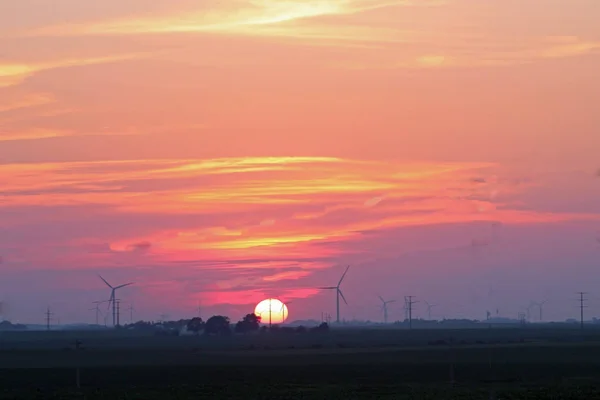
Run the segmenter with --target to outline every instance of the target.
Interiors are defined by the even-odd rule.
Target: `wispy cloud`
[[[30,93],[17,97],[4,103],[0,103],[0,114],[10,111],[18,110],[50,104],[55,102],[54,96],[50,94],[44,93]]]
[[[255,35],[337,38],[346,38],[359,39],[368,32],[365,28],[337,26],[335,33],[325,25],[294,25],[293,22],[322,17],[351,15],[387,7],[410,7],[437,6],[446,2],[433,0],[414,1],[404,0],[391,1],[365,0],[288,0],[284,1],[262,0],[245,0],[233,2],[228,6],[219,5],[212,8],[169,15],[151,16],[135,18],[130,17],[121,19],[74,25],[53,26],[28,33],[32,35],[53,35],[62,36],[95,35],[130,35],[168,33],[215,33]],[[376,33],[377,29],[370,26],[372,32]]]
[[[35,63],[6,63],[0,62],[0,88],[5,87],[15,86],[20,84],[30,77],[36,74],[44,71],[62,68],[74,67],[108,63],[120,61],[136,59],[145,55],[139,54],[126,54],[124,55],[105,56],[92,58],[77,58]]]
[[[393,53],[381,55],[370,60],[363,60],[339,61],[330,63],[331,67],[360,70],[377,69],[421,69],[428,68],[432,69],[447,68],[468,68],[521,65],[538,61],[573,57],[597,54],[600,50],[600,41],[588,40],[578,37],[546,37],[538,39],[525,38],[518,47],[505,42],[500,38],[478,45],[457,41],[452,49],[438,52],[433,51],[428,54],[413,48],[403,54]]]
[[[0,142],[5,141],[29,140],[55,138],[58,137],[71,136],[75,133],[71,131],[61,130],[57,130],[38,128],[31,128],[31,129],[15,131],[4,130],[0,130]]]
[[[593,215],[528,211],[510,200],[526,185],[515,186],[507,180],[474,185],[471,178],[496,167],[488,163],[426,164],[390,163],[332,158],[298,157],[202,160],[180,160],[4,165],[0,167],[3,184],[0,206],[5,224],[17,226],[24,220],[10,210],[19,209],[41,212],[35,217],[38,224],[44,224],[53,214],[43,215],[44,210],[71,209],[75,224],[81,209],[91,227],[110,216],[129,226],[129,233],[116,227],[102,237],[96,233],[88,238],[108,242],[109,254],[138,252],[143,249],[142,254],[181,259],[218,258],[233,260],[247,257],[264,259],[306,255],[328,257],[336,254],[325,246],[307,253],[307,247],[317,243],[356,241],[367,231],[394,229],[400,227],[486,221],[521,224],[597,218]],[[66,247],[76,238],[64,238]],[[145,221],[141,226],[134,221]]]

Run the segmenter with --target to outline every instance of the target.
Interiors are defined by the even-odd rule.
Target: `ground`
[[[376,332],[364,330],[345,330],[316,335],[292,335],[288,337],[251,336],[224,338],[142,336],[130,333],[42,333],[21,336],[13,334],[0,337],[0,398],[26,399],[30,398],[143,399],[217,399],[306,398],[325,399],[489,399],[492,394],[498,399],[583,399],[600,398],[600,331],[550,330],[493,330],[479,330]],[[84,349],[76,352],[73,345],[77,338],[83,342]],[[76,370],[79,365],[81,389],[76,389]]]

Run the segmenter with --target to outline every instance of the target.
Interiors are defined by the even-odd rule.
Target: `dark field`
[[[600,331],[525,329],[477,329],[445,331],[341,330],[328,333],[281,336],[265,335],[223,338],[187,337],[158,337],[127,332],[52,332],[21,335],[3,333],[0,339],[0,398],[28,399],[75,398],[100,399],[196,399],[200,398],[255,399],[265,398],[368,399],[489,399],[492,391],[497,399],[600,399]],[[76,389],[76,368],[81,366],[81,391]],[[74,351],[73,344],[77,337],[83,342],[84,350]]]

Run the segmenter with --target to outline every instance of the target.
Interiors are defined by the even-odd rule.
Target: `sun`
[[[261,322],[265,324],[277,324],[285,322],[289,315],[287,306],[281,301],[278,299],[273,298],[269,299],[266,299],[257,304],[254,312],[256,315],[261,317]]]

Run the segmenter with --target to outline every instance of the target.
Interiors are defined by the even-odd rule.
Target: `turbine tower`
[[[127,286],[129,286],[133,284],[133,282],[125,284],[124,284],[114,287],[107,282],[101,275],[98,275],[103,282],[111,289],[111,294],[108,302],[108,304],[109,309],[112,302],[112,310],[113,326],[116,326],[117,322],[117,308],[115,294],[117,290]]]
[[[348,265],[345,271],[339,281],[337,285],[338,286],[326,287],[321,287],[318,289],[329,290],[336,290],[336,323],[340,324],[340,297],[343,299],[346,305],[348,304],[340,288],[340,286],[350,267]]]
[[[388,324],[388,310],[387,305],[396,301],[397,300],[390,300],[386,301],[380,296],[378,296],[382,303],[382,308],[384,316],[384,323]]]

